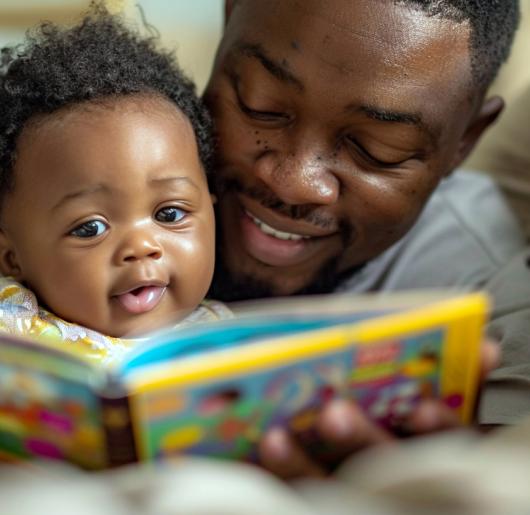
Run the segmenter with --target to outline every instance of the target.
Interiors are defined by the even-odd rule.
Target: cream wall
[[[222,22],[223,0],[137,0],[137,4],[143,9],[146,19],[160,31],[163,45],[170,48],[176,48],[179,61],[183,69],[194,79],[201,91],[208,79],[216,48],[222,32]],[[133,7],[132,12],[137,10]]]
[[[47,19],[62,23],[70,21],[76,17],[88,4],[88,0],[0,0],[0,46],[10,45],[21,41],[26,29],[34,25],[43,19]]]
[[[196,82],[201,91],[208,78],[216,47],[221,35],[222,27],[222,12],[223,0],[108,0],[109,5],[114,8],[124,7],[128,16],[134,19],[140,19],[138,4],[143,11],[148,22],[157,28],[161,35],[163,45],[170,48],[176,48],[178,57],[182,67]],[[43,19],[48,19],[62,23],[74,21],[88,5],[89,0],[0,0],[0,46],[21,42],[25,30]]]

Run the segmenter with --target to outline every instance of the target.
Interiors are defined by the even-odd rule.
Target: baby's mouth
[[[113,296],[113,298],[117,300],[126,311],[133,314],[140,314],[148,312],[154,309],[160,302],[166,290],[166,286],[156,285],[143,285],[127,291]]]

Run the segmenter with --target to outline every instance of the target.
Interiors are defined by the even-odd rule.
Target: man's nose
[[[163,251],[162,247],[156,239],[148,227],[135,227],[127,233],[126,237],[122,241],[120,247],[117,252],[116,257],[118,264],[123,264],[130,263],[146,259],[158,260],[162,257]]]
[[[312,204],[323,205],[331,205],[337,201],[340,193],[340,183],[333,171],[332,164],[329,157],[325,157],[311,148],[311,143],[302,143],[295,151],[281,150],[270,150],[261,155],[256,163],[256,175],[274,192],[277,197],[287,204],[296,205]]]

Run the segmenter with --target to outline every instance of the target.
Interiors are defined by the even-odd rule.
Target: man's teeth
[[[262,232],[266,234],[274,237],[281,240],[285,240],[300,241],[305,239],[309,239],[311,237],[287,232],[279,231],[271,227],[262,221],[246,211],[246,213],[251,219],[254,223]]]

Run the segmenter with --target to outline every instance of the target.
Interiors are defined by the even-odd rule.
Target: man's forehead
[[[233,50],[239,45],[258,45],[266,50],[267,55],[279,63],[283,63],[295,73],[317,73],[329,74],[329,79],[347,80],[353,76],[358,77],[360,73],[383,89],[394,87],[396,81],[407,81],[409,87],[430,87],[442,77],[447,79],[452,90],[461,90],[461,86],[467,87],[471,78],[469,28],[467,24],[428,15],[424,11],[390,0],[266,0],[245,0],[243,6],[233,23],[228,26],[224,44]]]
[[[452,25],[467,24],[467,21],[458,21],[454,16],[450,18],[439,15],[431,15],[423,8],[411,1],[401,0],[240,0],[235,4],[242,7],[239,11],[252,17],[246,22],[255,27],[259,27],[264,20],[263,16],[254,18],[255,13],[267,13],[274,17],[280,14],[286,15],[290,13],[306,17],[316,17],[341,30],[346,30],[364,25],[368,28],[375,20],[381,28],[392,28],[402,35],[416,33],[420,35],[431,30],[436,23],[450,22]],[[411,24],[407,31],[394,24],[395,19],[398,14],[407,16]],[[392,40],[393,34],[387,33],[387,43]],[[284,23],[284,29],[290,29],[288,25]],[[430,18],[432,23],[427,22]]]
[[[237,34],[243,34],[256,37],[271,44],[289,44],[301,52],[319,47],[328,55],[341,55],[333,47],[349,46],[362,44],[363,51],[367,58],[383,51],[394,53],[413,53],[436,40],[441,40],[451,52],[469,53],[469,42],[470,30],[468,22],[458,22],[438,16],[431,16],[418,7],[393,0],[244,0],[235,17],[235,23],[229,23],[225,37],[229,39]]]
[[[469,90],[471,79],[469,29],[466,24],[427,15],[424,11],[390,0],[307,0],[303,2],[296,0],[244,0],[243,5],[225,36],[223,55],[237,55],[242,63],[246,60],[257,65],[246,77],[255,77],[260,68],[275,81],[304,94],[310,103],[326,105],[330,118],[340,112],[376,113],[375,119],[390,119],[417,126],[436,139],[449,118],[461,118],[461,110],[468,107],[471,98]],[[330,101],[330,87],[334,90]]]

